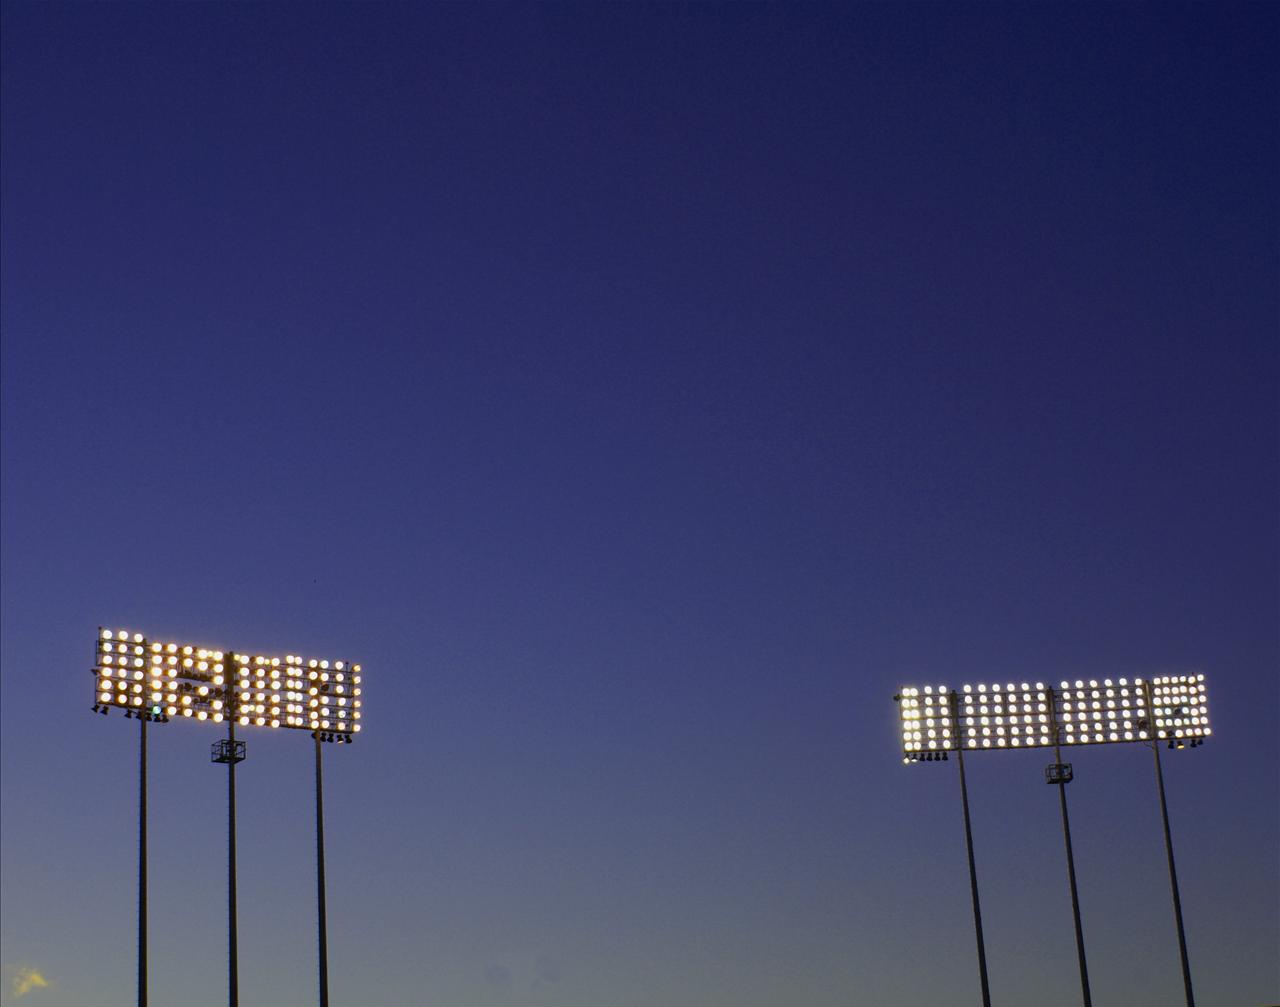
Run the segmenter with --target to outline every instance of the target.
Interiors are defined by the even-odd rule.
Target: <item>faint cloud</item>
[[[535,963],[535,971],[536,975],[534,983],[535,988],[544,983],[553,983],[559,981],[563,976],[563,968],[557,960],[547,955],[539,955]]]
[[[523,952],[500,956],[486,964],[482,969],[483,978],[489,986],[506,991],[521,1001],[532,995],[540,1002],[547,986],[560,982],[564,978],[565,970],[559,959],[551,955],[531,952]]]
[[[51,984],[39,970],[31,968],[19,968],[16,972],[13,982],[13,990],[15,998],[20,998],[38,988],[48,988]]]

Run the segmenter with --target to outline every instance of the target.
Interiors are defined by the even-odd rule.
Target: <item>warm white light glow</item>
[[[1197,742],[1211,735],[1203,674],[1164,676],[1148,681],[1140,677],[1064,680],[1055,690],[1040,682],[966,684],[957,689],[953,700],[943,686],[904,687],[898,696],[901,744],[907,762],[958,749],[1027,748],[1136,742],[1158,739]],[[346,716],[342,696],[338,698],[337,715]]]
[[[1208,716],[1207,693],[1203,674],[1156,677],[1150,682],[1152,711],[1157,738],[1176,741],[1187,740],[1197,741],[1212,735]]]
[[[956,744],[949,692],[945,686],[926,686],[922,688],[910,687],[901,690],[899,699],[900,726],[902,747],[905,754],[910,755],[945,752],[955,750]],[[346,710],[339,708],[338,715],[345,722]]]
[[[289,654],[284,656],[256,655],[217,650],[192,643],[149,641],[141,633],[100,627],[96,643],[94,693],[96,702],[142,706],[145,700],[166,714],[220,723],[226,714],[226,699],[240,725],[327,731],[346,736],[358,729],[359,712],[347,708],[349,695],[359,696],[359,665]],[[227,682],[225,660],[239,673]],[[352,698],[350,706],[359,706],[359,700]]]
[[[959,704],[959,731],[963,746],[968,749],[999,747],[1039,747],[1051,743],[1051,695],[1041,682],[1034,685],[1025,682],[970,686],[965,686]]]
[[[1064,737],[1065,744],[1093,744],[1148,739],[1147,728],[1150,717],[1143,680],[1122,678],[1118,680],[1106,679],[1065,683],[1057,693],[1059,705],[1058,721],[1067,733]]]

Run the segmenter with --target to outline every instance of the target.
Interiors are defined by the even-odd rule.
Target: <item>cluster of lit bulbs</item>
[[[164,708],[166,683],[160,676],[163,671],[152,671],[147,658],[147,644],[142,634],[102,629],[97,644],[96,697],[99,704],[140,710],[145,706],[149,713],[161,714]]]
[[[96,699],[103,707],[145,708],[149,714],[220,722],[232,715],[238,724],[322,731],[347,739],[361,730],[361,665],[289,655],[284,658],[232,654],[176,643],[148,642],[141,633],[104,629],[99,632],[95,673]]]
[[[330,731],[343,735],[359,732],[361,728],[361,665],[343,662],[303,658],[294,654],[282,658],[234,654],[237,693],[237,715],[239,724]]]
[[[1208,717],[1206,688],[1203,674],[1155,678],[1151,682],[1151,704],[1157,737],[1164,739],[1201,739],[1211,734]]]
[[[1111,679],[1068,682],[1061,682],[1059,695],[1061,706],[1059,717],[1062,726],[1064,742],[1068,744],[1092,744],[1125,741],[1145,741],[1149,739],[1149,721],[1144,681],[1140,678],[1129,681],[1125,677],[1115,681]]]
[[[1041,683],[965,685],[953,704],[951,691],[944,685],[902,689],[898,697],[904,761],[933,760],[959,748],[974,749],[1040,747],[1118,742],[1146,741],[1154,738],[1197,741],[1209,735],[1206,688],[1203,675],[1166,676],[1145,682],[1142,678],[1063,681],[1057,691]]]
[[[922,689],[912,687],[903,689],[899,698],[903,749],[909,756],[913,754],[954,750],[952,727],[952,716],[948,691],[942,686],[926,686]]]
[[[1051,744],[1050,694],[1043,683],[1023,684],[964,685],[962,738],[967,748],[1037,747]]]

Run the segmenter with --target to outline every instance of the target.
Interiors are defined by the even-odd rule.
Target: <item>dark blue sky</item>
[[[333,995],[346,1003],[652,1007],[911,1005],[977,994],[955,766],[901,766],[892,697],[900,684],[1202,671],[1209,677],[1215,739],[1165,760],[1194,977],[1205,1004],[1280,1001],[1277,580],[1278,11],[1272,5],[765,6],[51,5],[3,4],[3,640],[3,959],[6,1005],[19,968],[50,979],[23,1004],[126,1003],[133,993],[135,740],[124,719],[90,716],[92,640],[100,622],[224,648],[355,658],[367,668],[366,732],[327,762]],[[1080,752],[1070,793],[1090,967],[1099,1003],[1169,1004],[1181,989],[1149,756],[1140,746]],[[1041,781],[1045,753],[1001,753],[970,764],[994,997],[1002,1004],[1073,1005],[1079,1000],[1056,799]],[[153,997],[203,1007],[224,1002],[222,775],[206,763],[213,731],[178,722],[153,734]],[[314,1001],[308,739],[255,732],[240,782],[243,995],[281,1007]]]

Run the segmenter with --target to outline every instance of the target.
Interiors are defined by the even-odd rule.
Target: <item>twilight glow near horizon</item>
[[[1197,1003],[1249,1007],[1280,1003],[1280,520],[1280,93],[1280,12],[1274,4],[4,4],[0,21],[0,1007],[125,1006],[135,996],[139,722],[121,713],[149,700],[172,714],[147,728],[151,1003],[215,1007],[226,1003],[226,766],[209,762],[236,668],[239,981],[243,1004],[301,1007],[317,1002],[313,722],[355,742],[322,746],[331,1002],[378,1007],[896,1007],[981,1001],[954,744],[962,739],[993,1004],[1074,1007],[1081,1001],[1050,730],[1071,725],[1070,829],[1094,1002],[1145,1007],[1182,1003],[1182,982],[1148,730],[1175,732],[1161,757]],[[126,682],[98,627],[145,636]]]

